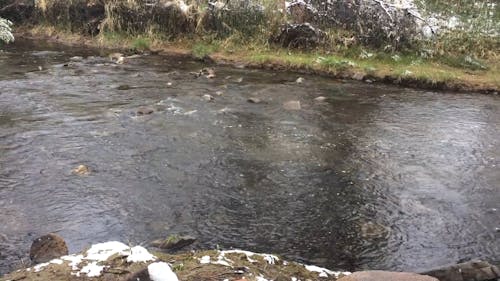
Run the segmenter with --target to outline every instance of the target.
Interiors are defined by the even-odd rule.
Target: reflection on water
[[[94,51],[19,42],[0,55],[0,272],[5,272],[26,258],[31,239],[42,234],[55,231],[66,238],[73,253],[91,243],[113,239],[142,243],[173,233],[187,233],[200,237],[196,248],[233,247],[281,254],[293,259],[337,269],[353,270],[361,268],[415,270],[477,257],[500,260],[499,226],[500,178],[500,98],[496,96],[438,93],[352,83],[307,76],[304,84],[295,85],[296,75],[216,67],[216,79],[195,78],[189,73],[201,69],[202,65],[177,58],[151,56],[133,60],[124,65],[111,64]],[[301,100],[302,111],[285,111],[281,105],[288,100]],[[81,164],[89,166],[93,172],[87,176],[72,175],[70,170]],[[140,105],[155,109],[152,115],[136,116],[135,112]],[[73,55],[84,55],[84,61],[67,63]],[[259,97],[264,103],[254,104],[246,102],[249,97]],[[215,102],[204,101],[203,94],[215,95]],[[314,97],[327,96],[327,102],[314,102]]]

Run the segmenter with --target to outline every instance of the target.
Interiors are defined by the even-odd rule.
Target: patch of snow
[[[69,256],[64,256],[60,258],[63,260],[71,262],[69,264],[70,267],[71,265],[73,271],[78,269],[78,265],[82,262],[83,256],[84,255],[67,255]]]
[[[45,267],[49,265],[48,261],[47,263],[42,263],[38,264],[33,267],[34,268],[34,272],[38,272],[44,268]]]
[[[63,264],[63,260],[59,259],[54,259],[50,261],[49,262],[49,263],[54,264],[60,264],[58,265]]]
[[[101,261],[105,261],[111,256],[115,254],[126,255],[130,255],[130,247],[120,242],[114,241],[102,243],[92,245],[88,251],[87,249],[85,260]]]
[[[305,269],[311,272],[315,272],[319,273],[319,276],[322,277],[328,277],[328,275],[332,275],[336,277],[336,278],[340,276],[341,274],[345,275],[349,275],[352,273],[348,272],[344,272],[332,271],[325,268],[320,267],[313,265],[304,265]]]
[[[268,280],[261,275],[259,276],[257,276],[256,279],[258,281],[270,281]]]
[[[152,261],[156,260],[156,257],[148,252],[148,250],[141,246],[136,246],[130,249],[131,253],[127,258],[127,262],[131,263],[138,262],[143,262]]]
[[[93,262],[92,262],[86,265],[81,269],[79,273],[84,273],[88,276],[86,277],[96,277],[100,276],[101,272],[105,267],[106,266],[103,266],[97,265],[97,261]],[[77,276],[79,276],[78,274]]]
[[[274,265],[276,262],[277,261],[279,260],[276,256],[272,255],[264,254],[266,255],[263,255],[264,260],[265,260],[270,264]]]
[[[250,258],[255,255],[260,256],[270,264],[276,264],[274,263],[280,259],[277,256],[273,255],[256,253],[248,251],[240,250],[235,249],[237,250],[231,250],[221,251],[220,253],[219,260],[222,255],[223,258],[226,254],[230,254],[234,253],[239,254],[244,254],[247,258],[248,261],[252,263],[256,263],[257,261]]]
[[[200,260],[200,264],[209,264],[210,262],[210,256],[206,255],[207,256],[203,256]]]
[[[148,272],[151,280],[154,281],[178,281],[178,279],[175,273],[173,272],[168,264],[164,262],[157,262],[150,264],[148,267]]]
[[[189,5],[187,5],[184,1],[180,0],[178,3],[178,5],[181,10],[184,14],[187,14],[189,10]]]

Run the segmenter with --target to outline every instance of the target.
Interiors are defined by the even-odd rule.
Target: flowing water
[[[55,231],[66,239],[73,253],[92,243],[113,240],[146,245],[149,241],[176,233],[190,234],[199,238],[194,248],[233,247],[280,254],[290,259],[337,269],[374,269],[417,270],[479,257],[494,261],[500,259],[500,97],[494,95],[439,93],[341,81],[307,75],[303,84],[294,83],[299,75],[215,66],[217,78],[195,77],[191,72],[201,70],[203,64],[175,57],[149,56],[133,59],[122,65],[114,64],[95,51],[20,40],[0,53],[0,274],[26,262],[31,241],[40,235]],[[282,105],[289,100],[300,100],[302,110],[285,110]],[[74,175],[71,170],[81,164],[88,166],[92,172],[85,176]],[[156,110],[152,115],[136,116],[137,108],[147,106]],[[263,103],[247,103],[249,97],[258,97]],[[81,62],[69,62],[74,55],[84,56]],[[214,95],[214,101],[205,101],[204,94]],[[313,101],[318,96],[327,97],[325,102]]]

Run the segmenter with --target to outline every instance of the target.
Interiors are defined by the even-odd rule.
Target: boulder
[[[301,24],[286,24],[282,26],[279,33],[271,38],[270,41],[274,43],[278,44],[286,48],[301,48],[303,49],[314,48],[321,44],[327,35],[321,30],[312,26],[311,24],[307,23],[303,23]]]
[[[298,1],[287,2],[286,5],[287,10],[291,23],[301,24],[309,22],[313,22],[319,17],[318,12],[313,6],[306,2],[302,0],[296,0]]]
[[[496,266],[484,261],[476,260],[466,262],[442,267],[423,272],[422,274],[432,276],[437,278],[441,281],[478,281],[495,280],[500,278],[500,269]]]
[[[341,278],[336,281],[440,281],[433,277],[418,274],[414,273],[400,272],[378,271],[363,271],[359,272],[355,272],[350,275]]]
[[[30,258],[34,264],[47,262],[51,260],[68,254],[68,249],[65,240],[57,234],[51,233],[40,237],[34,240],[31,246],[30,253]]]

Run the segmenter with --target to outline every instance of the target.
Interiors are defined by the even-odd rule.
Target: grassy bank
[[[488,93],[498,92],[500,88],[500,62],[497,58],[481,61],[473,60],[466,56],[427,58],[410,54],[398,54],[365,50],[354,47],[333,53],[326,50],[318,49],[311,51],[290,50],[273,46],[262,40],[249,41],[234,36],[223,39],[199,36],[179,37],[175,39],[168,39],[152,34],[145,34],[134,36],[113,32],[104,32],[96,36],[87,36],[46,25],[17,27],[18,36],[23,37],[42,38],[57,41],[66,44],[84,45],[92,47],[115,49],[131,52],[141,52],[151,50],[162,53],[188,55],[198,59],[209,59],[219,63],[231,64],[255,68],[263,68],[276,70],[295,71],[302,73],[314,73],[338,78],[360,80],[370,83],[375,82],[389,83],[418,88],[439,90],[470,91]]]

